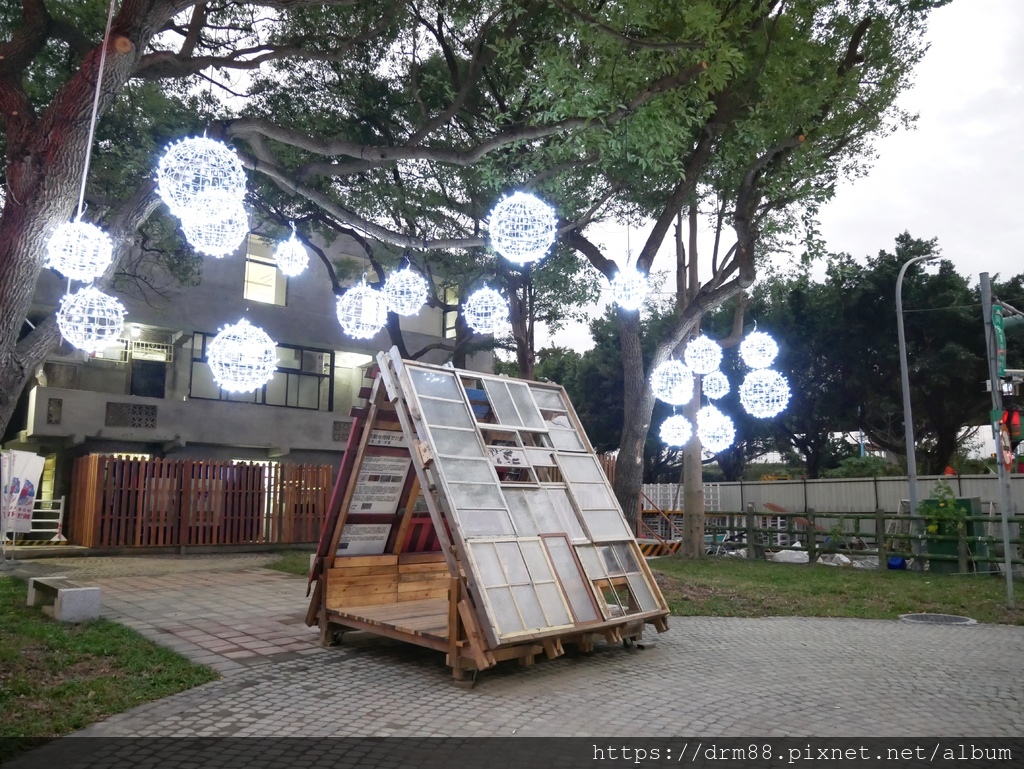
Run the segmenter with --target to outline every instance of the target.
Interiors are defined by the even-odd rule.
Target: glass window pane
[[[549,498],[561,522],[564,531],[573,540],[588,538],[572,506],[566,488],[551,488],[546,489]]]
[[[591,590],[589,584],[585,582],[567,541],[560,537],[547,537],[542,540],[547,549],[560,583],[578,622],[596,621],[600,618],[593,603]]]
[[[430,432],[438,455],[451,455],[463,457],[483,457],[483,451],[475,431],[463,431],[434,427]]]
[[[584,446],[581,439],[576,433],[565,430],[550,430],[548,434],[554,447],[563,451],[584,451]]]
[[[496,482],[490,463],[483,459],[467,459],[439,458],[438,462],[445,477],[449,482],[473,482],[490,484]]]
[[[506,587],[499,587],[486,590],[494,614],[493,618],[497,625],[498,635],[508,635],[514,633],[521,632],[525,629],[519,613],[510,588]]]
[[[452,504],[457,508],[476,509],[506,509],[506,504],[496,485],[449,483],[448,487]],[[621,540],[624,537],[616,537]]]
[[[504,493],[517,533],[522,536],[527,536],[539,533],[534,517],[526,498],[526,491],[521,489],[506,489]]]
[[[631,536],[629,531],[618,510],[587,510],[584,517],[593,541],[623,540]]]
[[[623,542],[614,544],[611,546],[616,555],[618,561],[623,570],[628,573],[635,572],[639,572],[640,568],[632,549],[628,543]]]
[[[518,542],[501,542],[495,543],[495,547],[506,574],[508,583],[514,585],[530,584],[532,581],[519,547]]]
[[[656,610],[660,607],[642,574],[637,573],[628,576],[627,580],[640,611],[646,612]]]
[[[480,510],[458,509],[454,514],[464,538],[482,537],[507,536],[515,533],[507,513],[503,510]]]
[[[481,543],[470,543],[469,548],[477,567],[478,575],[484,587],[488,587],[506,584],[504,573],[492,543]]]
[[[539,411],[532,400],[527,385],[520,383],[508,382],[509,391],[516,406],[523,423],[527,427],[539,428],[543,427],[543,421]]]
[[[605,578],[608,574],[595,546],[591,545],[576,545],[575,549],[587,576],[591,581]]]
[[[548,563],[540,540],[520,540],[519,545],[534,583],[553,580],[554,576]]]
[[[574,483],[570,487],[581,510],[602,509],[607,509],[615,507],[615,502],[611,494],[604,484],[584,484]]]
[[[562,401],[560,393],[558,391],[537,387],[530,388],[537,405],[542,409],[551,409],[564,410],[567,408]]]
[[[551,449],[535,449],[531,448],[526,450],[527,456],[531,465],[535,467],[554,467],[555,463]]]
[[[604,482],[605,478],[594,456],[571,456],[559,457],[559,461],[566,479],[571,482],[581,482],[585,483]]]
[[[521,426],[521,422],[505,383],[491,380],[484,380],[484,386],[499,422],[504,425]]]
[[[532,489],[527,491],[527,499],[540,533],[568,533],[547,492],[543,489]]]
[[[562,599],[560,592],[556,583],[552,582],[535,586],[537,595],[543,608],[550,626],[554,627],[571,624],[573,622]]]
[[[462,396],[454,374],[431,371],[418,370],[414,368],[409,368],[410,373],[414,388],[418,394],[454,400],[462,400]]]
[[[471,418],[468,408],[464,403],[440,400],[435,400],[428,398],[420,398],[424,419],[431,425],[449,426],[471,428],[475,423]]]
[[[621,576],[623,572],[614,553],[614,549],[610,545],[597,546],[597,552],[601,563],[604,569],[609,576]]]
[[[525,622],[527,630],[543,630],[550,626],[533,585],[522,585],[513,587],[513,592],[521,614]]]

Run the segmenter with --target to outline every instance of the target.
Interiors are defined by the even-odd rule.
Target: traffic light
[[[1015,409],[1003,411],[1003,415],[1000,424],[1008,427],[1012,445],[1015,451],[1018,445],[1022,441],[1021,418],[1021,412]]]

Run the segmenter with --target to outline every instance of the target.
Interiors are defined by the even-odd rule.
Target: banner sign
[[[351,513],[395,514],[401,499],[401,495],[411,464],[410,458],[365,455],[361,463],[349,509]]]
[[[5,536],[9,533],[26,533],[32,531],[32,515],[38,487],[45,463],[44,458],[30,452],[18,451],[3,452],[3,459],[0,469],[2,473],[1,493],[2,501],[2,511],[0,523],[0,536]]]

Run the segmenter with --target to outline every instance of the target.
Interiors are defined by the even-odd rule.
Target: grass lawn
[[[11,738],[47,738],[71,732],[103,718],[218,678],[218,673],[155,645],[127,627],[102,619],[77,625],[58,622],[44,615],[39,608],[25,607],[27,584],[18,578],[0,577],[0,714],[0,762],[25,745]]]
[[[981,622],[1024,625],[1024,584],[1015,583],[1016,609],[1011,611],[1006,606],[1005,579],[989,575],[920,574],[908,571],[866,570],[818,565],[772,563],[734,558],[708,558],[692,561],[674,557],[667,557],[650,561],[673,615],[750,617],[769,616],[801,616],[894,619],[905,613],[939,613],[966,616]]]
[[[308,577],[310,570],[310,556],[313,551],[287,551],[281,554],[280,558],[267,566],[267,568],[304,577]]]

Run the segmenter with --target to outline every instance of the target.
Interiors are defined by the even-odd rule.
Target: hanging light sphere
[[[236,154],[221,142],[203,137],[190,137],[170,145],[159,162],[157,171],[158,193],[174,215],[182,219],[195,212],[197,199],[203,192],[220,191],[240,201],[245,193],[246,180],[242,166]]]
[[[672,405],[682,405],[688,403],[692,397],[694,381],[692,372],[681,362],[673,359],[660,364],[652,373],[651,378],[652,391],[656,398]]]
[[[387,320],[387,303],[383,294],[366,284],[365,279],[361,283],[349,289],[337,300],[336,312],[339,322],[346,334],[358,339],[369,339],[376,335],[384,326]]]
[[[91,285],[71,294],[67,294],[62,298],[60,307],[57,313],[57,323],[63,337],[75,347],[91,353],[99,351],[115,343],[122,333],[125,308],[117,299],[103,293]]]
[[[640,309],[648,293],[648,286],[647,277],[635,269],[630,267],[620,271],[612,281],[611,286],[614,300],[622,308],[629,311],[636,311]]]
[[[483,287],[471,294],[463,305],[463,313],[467,324],[479,334],[492,334],[506,327],[508,322],[509,308],[506,301],[499,292],[488,287]]]
[[[61,224],[51,237],[47,245],[47,266],[56,270],[66,277],[74,280],[89,281],[100,276],[113,261],[113,245],[109,236],[97,226],[78,220]]]
[[[684,416],[674,415],[666,419],[663,423],[660,429],[660,437],[665,444],[670,447],[681,447],[688,443],[692,435],[692,427],[690,422]]]
[[[389,308],[400,315],[407,316],[416,315],[425,304],[428,288],[425,278],[407,267],[391,274],[384,283],[383,291]]]
[[[281,242],[275,251],[274,257],[278,268],[285,275],[289,277],[295,277],[304,272],[308,265],[309,259],[307,252],[293,231],[289,239]]]
[[[207,351],[208,361],[215,380],[221,389],[238,393],[251,392],[267,384],[274,375],[277,363],[275,342],[261,328],[251,325],[245,318],[236,324],[226,327],[209,343]]]
[[[684,351],[684,360],[691,370],[698,374],[704,375],[709,374],[719,368],[722,358],[722,349],[720,345],[705,336],[701,335],[689,342]]]
[[[556,230],[556,219],[553,207],[529,193],[516,192],[500,200],[492,210],[489,217],[489,231],[493,248],[509,261],[522,265],[536,261],[544,257],[555,240]]]
[[[717,454],[729,448],[733,443],[735,436],[735,428],[732,420],[713,405],[708,405],[700,409],[697,414],[697,435],[704,449],[712,454]]]
[[[739,350],[741,358],[746,365],[753,369],[761,369],[770,366],[778,354],[778,346],[774,339],[766,333],[755,331],[746,337],[740,345]]]
[[[240,246],[249,230],[248,215],[241,201],[225,192],[217,190],[201,193],[196,200],[196,210],[182,218],[182,229],[188,241],[197,251],[217,258],[221,258],[231,254]]]
[[[731,388],[727,377],[721,371],[717,370],[705,375],[702,379],[702,390],[704,395],[708,398],[713,400],[721,398],[728,394]]]
[[[784,410],[790,398],[790,390],[787,380],[779,373],[770,369],[760,369],[751,372],[746,376],[739,389],[740,399],[742,405],[749,414],[757,418],[769,418],[775,416]]]

